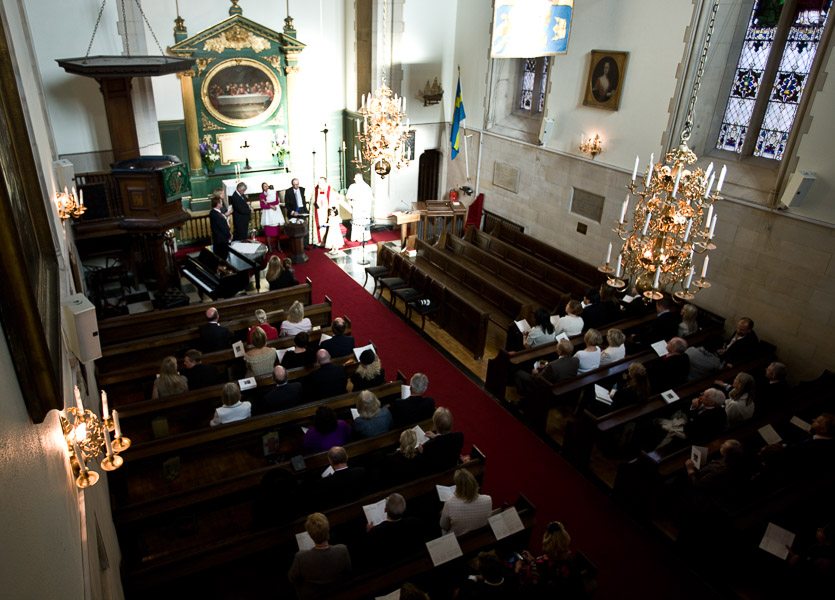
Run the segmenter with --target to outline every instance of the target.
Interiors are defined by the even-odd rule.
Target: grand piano
[[[219,257],[207,248],[204,248],[196,259],[190,256],[186,258],[186,264],[182,266],[182,274],[195,285],[201,297],[205,294],[214,299],[231,297],[246,289],[249,281],[249,268],[257,268],[256,263],[236,252],[236,259],[243,260],[249,267],[239,270]],[[230,255],[233,251],[230,247]]]

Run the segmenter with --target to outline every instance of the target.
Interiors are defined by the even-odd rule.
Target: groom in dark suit
[[[309,212],[305,197],[305,188],[300,187],[298,178],[294,178],[291,182],[291,187],[286,190],[284,199],[287,213],[290,217],[295,217],[299,213],[306,214]]]
[[[241,182],[237,184],[236,191],[230,198],[230,204],[232,205],[234,226],[234,239],[240,241],[247,239],[251,214],[251,208],[245,195],[247,187],[245,183]]]
[[[212,236],[213,250],[216,255],[225,260],[228,256],[230,243],[232,238],[231,232],[226,218],[221,211],[222,205],[222,200],[219,196],[212,197],[212,209],[210,212],[210,221]]]

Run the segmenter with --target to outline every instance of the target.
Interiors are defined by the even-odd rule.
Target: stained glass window
[[[541,76],[538,112],[542,112],[544,108],[545,97],[548,73],[548,56],[542,57],[543,65]]]
[[[783,2],[783,0],[757,0],[753,6],[716,144],[718,149],[741,153],[749,130],[757,132],[753,155],[778,160],[782,159],[786,144],[826,21],[832,0],[799,0]],[[780,39],[786,35],[778,33],[781,15],[785,5],[792,5],[793,15],[785,44],[774,46],[775,39]],[[780,61],[773,80],[764,81],[769,62]],[[767,99],[759,95],[762,89],[769,90]],[[751,122],[756,115],[758,121]]]
[[[524,68],[522,76],[521,93],[521,99],[519,107],[524,110],[530,110],[532,105],[533,91],[536,73],[536,58],[525,58]]]

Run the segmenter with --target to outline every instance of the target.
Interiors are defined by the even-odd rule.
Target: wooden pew
[[[539,260],[533,259],[528,252],[499,239],[479,229],[469,228],[465,236],[464,240],[477,247],[498,257],[518,268],[538,278],[542,281],[547,281],[554,287],[564,291],[574,298],[578,299],[582,298],[588,288],[596,288],[605,281],[605,277],[598,271],[596,276],[591,279],[578,277],[570,268],[576,263],[573,259],[566,268],[559,263],[549,263]]]
[[[532,259],[536,259],[547,264],[558,265],[564,270],[573,274],[582,281],[602,283],[604,278],[594,265],[584,262],[572,255],[547,244],[538,239],[508,227],[499,222],[490,233],[494,237],[508,244],[516,247],[526,252]]]
[[[179,331],[152,335],[110,345],[102,349],[102,357],[96,361],[96,367],[102,372],[117,368],[127,356],[132,363],[147,361],[161,361],[165,356],[172,355],[180,357],[190,348],[200,348],[199,325],[185,327]],[[324,303],[304,306],[304,315],[311,320],[313,326],[326,327],[330,325],[332,320],[332,301],[326,295]],[[249,316],[224,322],[223,326],[227,327],[233,334],[236,340],[246,342],[249,328],[259,323],[251,313]],[[287,316],[287,308],[266,311],[268,322],[278,329]]]
[[[197,539],[173,540],[168,536],[157,534],[155,547],[146,543],[155,540],[150,536],[144,537],[143,551],[139,557],[128,556],[130,563],[123,566],[123,577],[128,587],[135,591],[144,589],[245,556],[283,546],[289,552],[293,552],[296,533],[304,530],[305,515],[266,529],[256,530],[246,517],[251,514],[250,502],[246,499],[227,510],[217,510],[198,515],[202,525],[201,530],[209,533]],[[394,493],[400,493],[409,502],[436,494],[435,485],[450,485],[457,468],[467,468],[480,480],[485,470],[485,456],[474,446],[471,460],[464,464],[399,485],[365,495],[351,503],[324,510],[332,529],[365,518],[361,507]],[[218,517],[238,517],[239,528],[217,527]]]
[[[103,320],[98,324],[101,344],[103,348],[108,345],[142,337],[149,332],[157,334],[168,332],[176,332],[187,326],[200,325],[206,322],[205,312],[211,305],[220,311],[220,323],[251,316],[255,309],[261,307],[273,309],[289,307],[294,301],[299,301],[304,305],[312,305],[312,283],[308,277],[305,283],[280,290],[235,297],[216,301],[211,304],[204,303],[111,318]]]

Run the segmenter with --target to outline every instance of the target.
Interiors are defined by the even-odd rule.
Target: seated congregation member
[[[352,391],[361,391],[381,385],[385,383],[385,375],[378,355],[372,349],[366,349],[360,355],[359,364],[355,372],[350,378],[353,386]]]
[[[657,419],[656,421],[661,427],[664,438],[658,445],[657,449],[663,448],[675,440],[688,440],[693,443],[709,440],[717,436],[726,428],[727,420],[724,408],[725,394],[716,388],[708,388],[692,400],[689,408],[686,413],[679,412],[670,419]]]
[[[327,517],[321,513],[310,514],[305,523],[305,529],[315,544],[315,548],[297,552],[288,575],[290,582],[294,585],[297,597],[301,600],[326,597],[329,592],[338,589],[339,585],[350,579],[352,575],[351,557],[346,546],[342,544],[331,546],[329,542],[329,523]]]
[[[277,386],[262,397],[264,398],[254,403],[253,414],[265,414],[284,410],[295,407],[303,402],[302,393],[302,385],[299,381],[288,382],[286,369],[280,365],[276,365],[273,369],[273,378]]]
[[[667,354],[659,359],[651,362],[648,368],[654,391],[660,393],[685,383],[689,374],[689,359],[686,353],[687,343],[683,338],[673,337],[666,345]]]
[[[428,469],[435,472],[457,465],[463,448],[464,436],[462,432],[452,432],[453,418],[451,411],[445,407],[438,407],[433,414],[433,423],[435,430],[426,432],[426,436],[430,439],[419,446]]]
[[[632,363],[627,372],[627,381],[625,385],[612,390],[610,395],[612,399],[612,409],[615,410],[634,404],[642,404],[649,399],[651,392],[651,387],[649,378],[645,366],[639,363]]]
[[[527,598],[556,598],[577,599],[586,597],[583,581],[579,571],[575,564],[574,554],[570,548],[571,538],[562,523],[554,521],[547,525],[542,540],[542,555],[535,557],[527,550],[522,552],[522,561],[516,561],[514,568],[519,578],[522,592],[521,596]]]
[[[310,386],[310,393],[313,399],[322,399],[342,394],[346,392],[348,378],[344,366],[332,364],[330,356],[326,350],[319,350],[316,354],[316,361],[319,367],[309,376]]]
[[[540,308],[535,311],[535,326],[528,332],[524,336],[524,348],[533,348],[544,344],[553,343],[556,338],[556,331],[549,314],[545,309]]]
[[[281,363],[286,369],[290,369],[309,366],[313,364],[316,360],[315,348],[309,342],[309,337],[307,332],[298,332],[294,338],[294,345],[292,351],[288,350],[281,359]]]
[[[177,360],[172,355],[164,358],[160,366],[160,372],[153,385],[152,399],[155,399],[185,392],[189,390],[187,378],[179,374],[177,368]]]
[[[375,568],[386,565],[414,554],[425,548],[426,537],[422,523],[414,517],[406,516],[406,500],[400,493],[392,493],[385,500],[386,520],[375,526],[369,522],[366,526],[365,553],[368,564]]]
[[[527,373],[520,371],[516,373],[515,381],[518,394],[522,397],[550,388],[562,379],[566,379],[577,375],[580,363],[579,358],[572,356],[574,348],[571,342],[567,340],[561,340],[557,345],[556,349],[559,359],[550,362],[541,369],[535,366],[531,373]]]
[[[347,335],[345,333],[347,329],[347,322],[342,317],[338,317],[332,321],[332,331],[333,335],[330,339],[320,342],[319,348],[327,350],[330,354],[332,358],[336,358],[350,355],[353,351],[355,344],[353,336]]]
[[[722,361],[717,352],[722,346],[723,342],[720,334],[712,334],[707,337],[702,345],[697,347],[688,347],[685,353],[688,357],[689,361],[689,372],[687,380],[691,381],[705,377],[717,372],[721,367]]]
[[[686,337],[694,334],[699,331],[698,317],[699,313],[698,309],[695,305],[689,304],[685,304],[680,311],[681,321],[678,326],[678,337]]]
[[[600,360],[600,366],[619,361],[625,358],[626,349],[624,343],[626,338],[624,333],[620,329],[612,328],[608,330],[606,337],[608,345],[606,349],[602,350]]]
[[[305,455],[324,451],[336,446],[342,446],[350,439],[351,431],[350,425],[343,420],[339,420],[331,407],[325,405],[317,407],[313,426],[308,429],[303,438],[302,444]]]
[[[290,258],[285,258],[282,260],[277,256],[273,254],[268,263],[267,271],[265,278],[269,285],[269,290],[272,291],[294,286],[300,284],[295,278],[294,269]]]
[[[593,328],[598,328],[609,323],[603,320],[604,316],[604,307],[601,306],[599,290],[594,288],[589,288],[585,291],[581,306],[583,311],[582,316],[584,324],[584,329]]]
[[[744,447],[737,439],[727,439],[720,447],[720,458],[708,462],[697,469],[694,462],[690,459],[685,460],[685,468],[690,482],[694,490],[699,494],[705,494],[715,497],[721,497],[727,495],[745,483],[751,477],[750,462],[746,459]]]
[[[267,321],[267,316],[264,310],[260,309],[256,309],[255,315],[258,325],[253,326],[249,329],[247,337],[247,344],[253,344],[252,337],[254,331],[258,326],[263,330],[267,337],[267,341],[278,339],[278,331],[271,325]]]
[[[287,319],[282,323],[279,333],[280,337],[293,336],[302,331],[307,332],[311,331],[312,325],[309,318],[304,317],[304,307],[300,301],[294,301],[288,312]]]
[[[475,578],[471,577],[458,589],[457,600],[493,600],[519,597],[519,589],[518,579],[513,572],[505,572],[503,561],[497,556],[496,550],[479,552],[475,562],[476,572]]]
[[[759,384],[755,412],[756,415],[763,415],[778,409],[783,406],[787,406],[791,399],[791,392],[789,384],[786,380],[787,372],[786,366],[782,363],[778,362],[773,362],[765,369],[765,381]]]
[[[799,442],[791,444],[782,443],[764,447],[760,452],[764,465],[768,467],[771,472],[775,466],[784,468],[784,472],[795,477],[802,475],[813,477],[819,477],[821,473],[831,471],[832,464],[835,459],[835,414],[829,413],[823,413],[812,421],[809,435]]]
[[[727,366],[731,367],[735,364],[752,356],[758,347],[758,338],[754,330],[754,324],[753,320],[747,317],[742,317],[738,322],[734,333],[728,341],[717,352]]]
[[[251,415],[251,404],[247,401],[241,401],[241,390],[236,382],[231,382],[224,385],[221,394],[222,406],[216,409],[214,416],[210,422],[211,426],[229,423],[249,418]]]
[[[720,381],[715,382],[724,388],[726,395],[726,400],[724,405],[729,426],[733,426],[749,419],[753,417],[755,410],[755,380],[750,374],[742,372],[736,375],[731,385]]]
[[[357,410],[360,416],[352,422],[352,430],[355,437],[363,438],[376,436],[386,432],[392,427],[393,421],[390,411],[387,407],[381,407],[380,401],[375,394],[367,390],[362,390],[359,395],[357,402]]]
[[[395,452],[385,455],[380,462],[380,476],[391,486],[415,479],[420,476],[424,466],[423,456],[418,450],[417,435],[414,429],[405,429],[400,436],[400,444]]]
[[[555,334],[565,333],[568,337],[581,334],[584,326],[583,318],[581,316],[583,312],[582,306],[580,302],[576,300],[570,300],[565,307],[566,312],[565,316],[561,317],[555,327]]]
[[[585,348],[576,352],[574,356],[579,360],[578,375],[586,373],[599,367],[602,353],[600,346],[602,343],[602,337],[596,329],[589,329],[584,336]]]
[[[435,410],[435,403],[433,399],[424,395],[428,387],[428,377],[422,373],[415,373],[410,380],[410,396],[405,399],[400,398],[391,403],[390,408],[395,424],[399,426],[412,424],[432,417]]]
[[[443,534],[454,533],[458,536],[487,525],[487,521],[492,511],[492,498],[488,495],[479,495],[479,486],[475,477],[468,469],[457,469],[454,475],[455,490],[454,495],[445,501],[440,520],[440,524]]]
[[[334,473],[327,475],[323,474],[318,483],[314,504],[321,506],[336,506],[345,504],[365,494],[366,476],[366,470],[362,467],[348,467],[348,455],[344,447],[334,446],[327,452],[328,462]]]
[[[199,331],[200,341],[201,347],[204,352],[211,352],[230,349],[234,341],[232,334],[228,328],[224,327],[219,324],[219,311],[213,307],[206,310],[206,317],[208,322],[200,326]]]
[[[792,593],[805,598],[818,598],[821,594],[821,590],[830,589],[835,577],[835,525],[831,522],[816,529],[814,540],[809,536],[799,536],[789,551],[787,559],[794,576],[791,580]],[[804,538],[808,539],[807,543],[802,542]]]
[[[246,373],[247,377],[256,377],[271,373],[275,364],[277,357],[274,349],[267,346],[267,337],[263,329],[258,325],[252,334],[252,339],[254,347],[247,351],[244,356],[244,360],[246,364]]]
[[[668,341],[677,336],[679,321],[679,316],[675,309],[675,304],[671,298],[665,295],[655,302],[656,318],[646,325],[636,334],[630,336],[629,343],[637,346],[627,350],[630,354],[646,348],[652,344],[661,341]]]
[[[191,349],[186,352],[184,360],[184,368],[182,375],[188,380],[188,389],[193,390],[199,389],[217,384],[220,380],[217,370],[212,366],[202,364],[202,354],[199,350]]]

